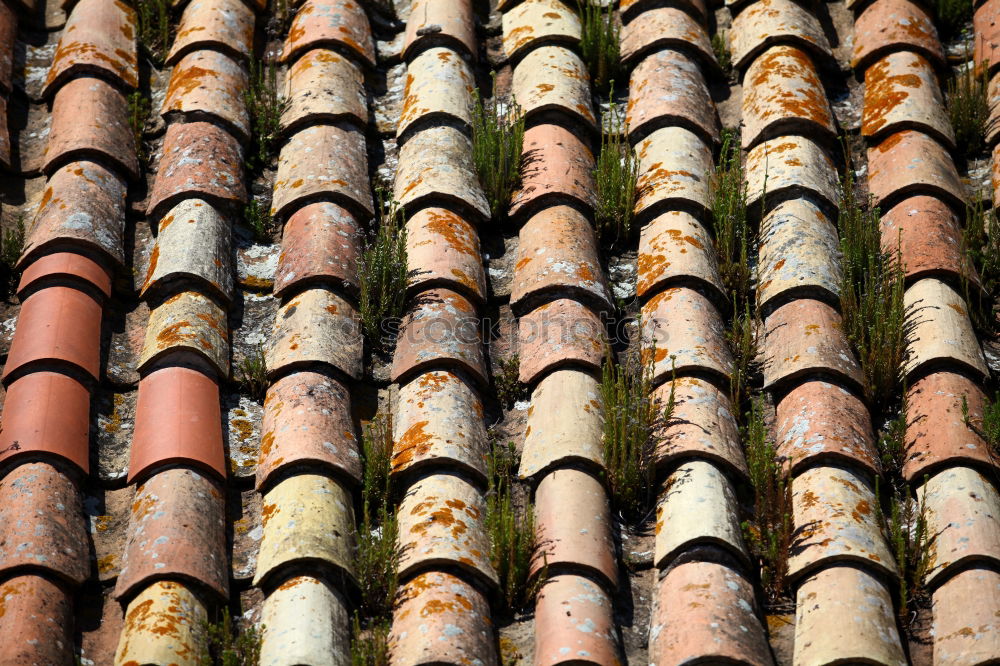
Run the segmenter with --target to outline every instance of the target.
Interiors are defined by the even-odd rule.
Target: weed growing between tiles
[[[241,392],[260,403],[264,400],[268,385],[266,357],[263,345],[259,344],[240,358],[237,364],[237,378]]]
[[[519,612],[532,607],[535,596],[547,574],[543,570],[533,581],[529,580],[530,565],[536,550],[536,537],[533,505],[529,501],[519,512],[514,499],[514,490],[516,467],[516,449],[513,443],[502,444],[494,442],[487,459],[489,482],[484,523],[491,545],[490,560],[497,573],[506,608],[513,612]]]
[[[971,23],[973,15],[973,0],[932,0],[931,4],[937,28],[942,42],[948,42],[960,35],[964,28]]]
[[[360,607],[354,614],[351,650],[353,664],[357,666],[380,666],[388,663],[388,631],[398,586],[398,566],[400,554],[398,544],[398,525],[391,501],[392,486],[391,481],[392,425],[390,416],[378,414],[364,430],[362,437],[362,457],[363,467],[361,497],[361,515],[358,523],[354,568],[360,588]]]
[[[620,34],[621,28],[615,12],[614,3],[601,3],[596,0],[577,0],[578,13],[581,21],[581,32],[580,49],[583,60],[588,66],[595,89],[600,92],[608,91],[620,68]]]
[[[245,226],[252,231],[254,240],[260,243],[267,243],[271,242],[272,236],[277,231],[274,218],[270,214],[270,208],[268,202],[257,198],[252,198],[243,210]]]
[[[966,398],[963,395],[962,404],[963,419],[966,424],[982,437],[989,447],[992,456],[996,462],[1000,462],[1000,392],[991,400],[987,398],[984,405],[982,417],[978,419],[972,418]]]
[[[519,355],[515,354],[507,358],[498,358],[495,365],[496,369],[493,376],[495,392],[499,403],[506,409],[511,409],[517,401],[525,399],[528,394],[527,385],[519,381]]]
[[[266,32],[269,40],[276,39],[280,39],[287,34],[295,11],[290,7],[288,0],[271,0],[269,7],[270,18],[267,22],[266,27]]]
[[[267,168],[276,158],[277,139],[280,128],[280,118],[290,102],[278,92],[276,63],[272,58],[262,61],[253,56],[250,60],[250,67],[248,87],[243,91],[244,102],[249,116],[252,135],[252,146],[247,160],[249,168]]]
[[[365,338],[371,349],[379,351],[385,350],[395,338],[395,330],[389,330],[389,324],[398,321],[403,314],[408,276],[407,271],[406,233],[402,208],[384,189],[376,188],[377,229],[367,238],[358,262],[358,275],[360,287],[359,304],[359,313]]]
[[[228,608],[222,608],[218,621],[204,624],[206,639],[206,649],[200,657],[200,666],[255,666],[259,663],[261,648],[261,635],[253,625],[248,623],[241,627],[232,619]]]
[[[129,126],[132,133],[137,158],[141,169],[145,170],[148,163],[149,156],[144,139],[144,135],[148,122],[151,109],[151,103],[149,97],[141,91],[134,91],[127,96]]]
[[[723,30],[717,32],[712,36],[711,43],[715,57],[725,76],[729,77],[732,73],[732,59],[728,43],[728,31]]]
[[[521,181],[523,140],[525,128],[524,117],[521,107],[512,100],[506,103],[484,101],[477,89],[473,94],[472,125],[472,156],[481,186],[488,201],[493,219],[499,220],[506,214],[513,192]]]
[[[1000,222],[994,209],[988,209],[980,194],[966,205],[965,224],[962,231],[961,242],[961,255],[970,262],[970,268],[974,270],[979,279],[979,287],[971,283],[963,273],[962,286],[966,303],[970,305],[970,314],[974,325],[979,333],[988,336],[995,334],[998,327],[997,314],[994,310],[994,298],[1000,289]]]
[[[17,215],[12,228],[4,230],[0,236],[0,279],[4,292],[4,296],[8,297],[13,294],[20,276],[14,267],[23,252],[25,239],[25,228],[23,215]]]
[[[138,38],[139,46],[156,67],[162,67],[171,44],[171,39],[170,0],[139,0],[136,5],[138,22]]]
[[[986,148],[985,138],[989,121],[988,82],[988,66],[984,61],[979,68],[971,60],[964,69],[951,77],[947,83],[946,99],[949,117],[955,133],[956,145],[960,154],[970,157],[983,153]]]
[[[601,245],[610,249],[620,249],[628,246],[636,231],[633,224],[639,174],[639,160],[624,134],[616,130],[602,134],[600,150],[593,173],[595,182],[596,205],[594,210],[597,234]],[[616,128],[624,126],[622,109],[611,100],[608,113],[611,117],[611,127]]]

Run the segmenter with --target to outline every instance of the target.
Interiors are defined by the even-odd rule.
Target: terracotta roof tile
[[[94,288],[106,297],[111,297],[111,276],[106,268],[90,257],[73,252],[55,252],[41,256],[30,263],[22,273],[17,289],[18,294],[39,288],[41,284],[63,281],[74,282]]]
[[[5,45],[0,51],[0,98],[5,98],[12,88],[12,79],[14,59],[14,47],[18,24],[17,15],[14,9],[5,2],[0,2],[0,44]]]
[[[514,69],[512,84],[512,94],[528,119],[551,112],[560,113],[591,128],[596,128],[596,119],[592,106],[590,88],[590,77],[586,66],[580,57],[571,49],[561,46],[541,46],[527,54]]]
[[[919,5],[909,0],[878,0],[866,8],[857,18],[855,25],[854,45],[851,65],[858,71],[864,71],[878,59],[891,52],[898,51],[911,51],[921,54],[937,66],[944,65],[944,56],[936,29],[928,12]]]
[[[1000,11],[1000,3],[995,0],[986,0],[978,3],[973,15],[973,31],[976,37],[974,41],[973,62],[977,64],[989,61],[989,71],[994,72],[1000,64],[996,57],[997,50],[1000,45],[1000,21],[998,15]]]
[[[403,57],[411,62],[416,54],[427,48],[443,46],[460,51],[475,59],[478,53],[478,41],[476,35],[472,3],[467,0],[413,0],[410,7],[403,45]]]
[[[87,538],[83,515],[81,494],[72,478],[48,463],[28,462],[16,467],[0,480],[0,523],[3,527],[4,538],[0,545],[0,569],[6,577],[13,571],[40,570],[76,586],[86,581],[90,572],[90,563],[87,551]]]
[[[423,208],[412,215],[406,223],[406,241],[409,289],[418,292],[438,286],[464,293],[478,304],[484,302],[487,295],[487,284],[478,236],[475,227],[462,217],[444,208]]]
[[[1000,574],[988,567],[969,569],[958,573],[933,591],[933,652],[936,663],[942,666],[957,666],[970,663],[985,663],[1000,652],[1000,621],[995,611],[1000,605]]]
[[[295,367],[312,367],[315,363],[331,367],[356,380],[361,377],[362,349],[361,332],[357,314],[353,306],[337,294],[324,288],[310,288],[299,293],[282,306],[275,322],[270,346],[267,351],[267,368],[270,376],[274,377],[286,370]]]
[[[115,597],[121,600],[136,594],[156,594],[156,586],[150,587],[151,581],[168,578],[190,581],[224,599],[228,597],[229,583],[229,568],[226,554],[225,509],[221,485],[216,479],[182,467],[174,467],[160,471],[138,486],[131,508],[128,538],[124,551],[123,565],[115,587]],[[142,637],[137,643],[141,645],[150,643]],[[127,626],[122,641],[131,632]]]
[[[466,127],[471,125],[471,105],[474,82],[472,71],[464,59],[451,49],[436,47],[423,51],[408,64],[402,108],[396,129],[396,137],[404,137],[410,131],[431,123],[440,124],[451,122]]]
[[[597,314],[576,300],[562,298],[542,305],[520,318],[518,325],[518,337],[520,352],[519,378],[523,383],[534,384],[550,371],[569,365],[595,369],[599,368],[605,352],[605,334],[604,325]]]
[[[306,575],[296,575],[280,585],[264,600],[261,611],[262,637],[260,659],[261,664],[325,663],[334,655],[342,654],[350,639],[347,630],[349,626],[349,604],[342,592],[322,579]]]
[[[621,61],[628,66],[649,55],[665,49],[673,49],[683,52],[687,52],[711,72],[716,73],[719,68],[709,37],[700,17],[682,9],[671,7],[654,7],[642,13],[641,20],[628,22],[624,25],[621,32]]]
[[[361,233],[357,219],[347,210],[336,204],[328,202],[319,202],[305,205],[290,216],[283,228],[282,245],[274,280],[274,293],[279,296],[285,296],[303,285],[327,282],[342,287],[352,294],[358,290],[357,262],[360,253]]]
[[[191,352],[205,359],[221,377],[228,377],[230,370],[230,357],[229,334],[225,310],[212,299],[196,291],[181,291],[151,310],[141,354],[138,363],[138,369],[141,373],[166,356],[182,351]]]
[[[190,51],[178,60],[171,73],[170,79],[160,112],[168,121],[173,113],[191,120],[203,119],[209,116],[223,123],[244,143],[250,138],[249,118],[242,96],[248,85],[248,76],[242,62],[225,53],[206,49]],[[194,0],[201,3],[206,0]]]
[[[606,591],[586,577],[570,574],[552,575],[539,592],[535,610],[535,648],[534,665],[539,666],[552,666],[569,663],[620,664],[613,600]]]
[[[203,603],[190,588],[178,582],[166,581],[156,581],[140,592],[138,596],[129,603],[125,611],[125,623],[115,655],[115,663],[167,663],[190,664],[189,657],[200,653],[206,646],[207,638],[204,634],[204,626],[208,621],[208,613]]]
[[[824,32],[818,20],[803,6],[791,0],[759,0],[735,17],[729,35],[730,46],[734,67],[743,72],[762,52],[776,44],[787,44],[801,48],[818,58],[823,58],[827,61],[832,60],[832,53]]]
[[[0,661],[11,664],[58,664],[72,662],[73,641],[71,628],[74,622],[74,610],[72,597],[62,586],[44,577],[36,575],[23,575],[10,578],[0,585],[0,597],[4,610],[0,620],[0,629],[7,638],[0,645]]]
[[[627,24],[635,23],[634,19],[641,15],[644,20],[652,12],[656,10],[660,0],[621,0],[620,7],[622,18]],[[684,0],[680,4],[684,11],[690,14],[700,21],[704,21],[707,14],[706,3],[702,0]]]
[[[420,374],[400,386],[393,426],[392,475],[417,473],[420,469],[432,466],[443,466],[468,473],[484,484],[487,478],[486,459],[489,446],[483,420],[483,407],[474,387],[459,375],[445,370],[435,370]]]
[[[968,259],[962,256],[961,245],[961,227],[958,217],[950,206],[936,197],[917,195],[902,200],[883,214],[881,222],[882,244],[884,248],[899,251],[908,282],[936,275],[961,279],[963,272],[974,284],[980,281]]]
[[[296,372],[274,382],[269,389],[264,404],[260,456],[256,472],[256,487],[261,490],[268,485],[272,476],[286,467],[307,463],[314,469],[326,468],[343,474],[351,479],[359,480],[361,476],[361,461],[352,419],[350,394],[344,384],[334,378],[315,372]]]
[[[556,124],[540,124],[525,130],[522,154],[522,181],[518,190],[513,193],[510,215],[516,217],[532,215],[542,207],[554,203],[572,203],[590,211],[595,203],[593,172],[594,157],[586,139],[575,132]]]
[[[579,41],[581,36],[581,23],[575,11],[559,0],[525,0],[503,13],[502,21],[504,50],[509,59],[515,60],[521,57],[530,50],[539,46],[556,43],[567,45],[572,45]]]
[[[185,8],[176,29],[176,35],[166,60],[167,65],[176,65],[185,54],[202,49],[214,49],[224,51],[238,58],[249,58],[251,54],[255,19],[253,11],[240,0],[191,0]]]
[[[870,141],[877,142],[898,131],[906,129],[917,129],[933,136],[947,147],[953,149],[955,145],[954,132],[947,113],[937,75],[931,63],[923,56],[918,53],[903,51],[889,54],[871,65],[865,72],[865,87],[862,111],[862,135]]]
[[[332,47],[341,49],[364,64],[372,66],[376,63],[374,45],[368,21],[362,6],[353,0],[306,0],[297,11],[289,31],[281,57],[286,62],[296,57],[301,53],[317,47]]]
[[[988,145],[995,146],[1000,136],[1000,73],[994,73],[990,79],[988,84],[987,97],[987,102],[989,110],[989,119],[986,126],[986,140]]]
[[[368,117],[363,72],[358,65],[329,49],[317,48],[306,52],[288,68],[285,92],[289,104],[280,117],[283,131],[290,133],[316,122],[332,122],[347,120],[364,125]]]
[[[645,347],[654,349],[653,367],[654,381],[660,381],[674,374],[707,373],[714,375],[722,382],[727,382],[732,370],[733,358],[724,338],[723,321],[715,305],[699,291],[683,287],[675,287],[659,293],[650,299],[642,308],[643,341]]]
[[[339,483],[329,477],[306,473],[300,473],[281,480],[263,495],[262,524],[263,528],[253,585],[260,585],[266,581],[274,582],[279,570],[297,565],[327,565],[354,576],[353,554],[355,545],[353,508],[350,493]]]
[[[807,137],[790,135],[761,142],[748,152],[746,160],[746,177],[748,196],[747,206],[748,210],[760,207],[762,198],[768,202],[802,196],[808,193],[817,196],[821,204],[835,210],[838,199],[838,181],[836,168],[829,156],[817,143]]]
[[[626,111],[626,122],[630,139],[633,143],[646,136],[656,129],[666,126],[676,126],[683,127],[697,134],[706,143],[715,144],[719,143],[719,121],[710,97],[704,76],[698,64],[679,51],[667,49],[649,55],[640,61],[632,72],[629,99]]]
[[[728,303],[725,289],[722,284],[712,238],[708,230],[699,222],[698,218],[685,211],[674,210],[661,214],[642,227],[639,240],[637,295],[644,298],[672,284],[696,283],[702,285],[711,296],[712,300],[718,303]]]
[[[658,215],[664,208],[681,206],[689,208],[702,215],[709,210],[709,175],[712,168],[712,151],[699,136],[682,127],[666,127],[655,131],[634,146],[639,161],[638,198],[635,207],[636,215]]]
[[[988,370],[962,296],[949,285],[935,278],[924,278],[908,288],[904,296],[905,307],[912,322],[912,331],[909,337],[908,352],[904,367],[906,374],[912,377],[914,373],[934,364],[947,363],[957,364],[983,377],[988,376]]]
[[[960,209],[964,208],[965,190],[952,160],[945,147],[926,134],[913,130],[905,130],[892,135],[868,150],[869,188],[875,199],[875,204],[886,210],[905,196],[913,194],[925,194],[938,196]]]

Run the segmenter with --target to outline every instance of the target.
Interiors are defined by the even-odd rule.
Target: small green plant
[[[201,666],[255,666],[259,663],[261,648],[261,637],[257,629],[251,624],[247,623],[241,629],[232,619],[228,608],[222,608],[221,617],[217,622],[204,624],[207,648],[201,655]]]
[[[933,0],[932,6],[941,40],[945,42],[950,41],[960,35],[965,26],[971,22],[973,13],[973,0]]]
[[[966,218],[961,237],[961,255],[969,261],[969,269],[974,270],[978,276],[980,283],[979,288],[971,283],[963,271],[962,285],[966,302],[970,307],[972,321],[978,330],[985,335],[992,335],[998,326],[992,298],[1000,289],[1000,221],[995,210],[987,208],[981,195],[977,193],[966,206]]]
[[[622,132],[602,133],[601,147],[593,173],[596,185],[595,219],[598,236],[607,247],[614,247],[628,242],[634,235],[634,208],[638,194],[639,162],[634,151]],[[612,102],[609,111],[613,119],[612,127],[623,126],[618,120],[621,113],[619,106]]]
[[[390,629],[390,622],[386,620],[378,620],[365,627],[356,612],[352,624],[351,655],[351,666],[390,666],[388,640]]]
[[[288,0],[272,0],[270,4],[270,18],[266,25],[266,29],[268,40],[281,39],[288,31],[295,11],[289,7]]]
[[[265,168],[270,165],[275,156],[276,143],[281,126],[281,117],[288,105],[288,100],[278,92],[276,63],[273,59],[263,62],[252,56],[250,63],[250,69],[248,86],[243,92],[244,102],[249,116],[252,133],[253,145],[248,161],[251,167]]]
[[[500,581],[500,586],[507,608],[513,611],[525,609],[531,604],[545,573],[538,576],[533,583],[529,583],[529,574],[531,562],[536,549],[536,538],[533,507],[530,502],[519,513],[514,503],[513,490],[516,456],[513,442],[506,445],[494,444],[488,457],[489,488],[487,493],[484,526],[490,538],[491,548],[490,559]]]
[[[241,358],[238,364],[238,381],[243,392],[256,401],[263,402],[268,387],[266,357],[263,345],[258,344]]]
[[[732,60],[730,51],[728,45],[728,35],[727,31],[718,31],[712,36],[711,44],[717,61],[720,67],[727,76],[732,72]]]
[[[498,358],[496,362],[496,370],[494,374],[494,382],[498,401],[504,408],[509,409],[519,400],[525,399],[527,392],[527,385],[519,381],[519,356],[515,354],[507,358]]]
[[[971,156],[981,154],[986,148],[985,138],[989,122],[990,112],[987,92],[988,86],[988,65],[984,62],[980,68],[970,62],[965,69],[953,76],[947,83],[947,107],[951,123],[955,133],[956,145],[961,154]]]
[[[603,444],[605,461],[613,505],[628,522],[639,522],[649,514],[654,494],[655,454],[665,425],[669,423],[674,411],[674,395],[672,390],[666,406],[653,399],[653,367],[655,349],[644,355],[627,353],[620,363],[615,362],[609,349],[602,367],[601,391],[604,410]]]
[[[580,47],[582,58],[588,66],[595,89],[602,91],[607,91],[620,70],[620,25],[615,14],[614,3],[609,2],[603,5],[597,0],[577,0],[578,11],[581,23],[581,34]]]
[[[12,294],[16,288],[19,275],[15,267],[23,252],[25,240],[25,228],[23,215],[18,215],[12,228],[4,230],[0,236],[0,281],[3,285],[5,296]]]
[[[138,0],[137,5],[138,32],[139,44],[156,67],[162,67],[171,44],[170,0]]]
[[[892,406],[902,379],[902,370],[912,325],[904,305],[905,276],[898,250],[887,252],[882,249],[880,227],[880,212],[870,199],[862,205],[857,198],[850,156],[841,186],[839,227],[842,259],[841,304],[844,330],[859,361],[864,375],[864,391],[871,405]]]
[[[138,90],[129,94],[127,98],[128,110],[128,121],[133,137],[136,155],[141,168],[145,168],[148,162],[148,152],[144,139],[144,135],[151,108],[149,97]]]
[[[932,565],[934,557],[934,539],[928,529],[925,503],[922,498],[916,500],[911,496],[909,486],[902,484],[891,490],[889,500],[889,515],[882,514],[882,489],[880,480],[876,478],[877,509],[886,530],[890,547],[900,573],[897,603],[897,611],[904,629],[908,629],[910,610],[913,604],[926,605],[928,594],[924,587],[925,578]]]
[[[962,402],[962,411],[965,424],[982,437],[989,447],[994,460],[1000,460],[1000,392],[991,400],[986,397],[981,417],[977,418],[971,416],[967,398],[963,395]]]
[[[362,510],[358,528],[355,568],[360,587],[361,609],[369,619],[386,619],[390,617],[398,586],[397,571],[400,553],[397,541],[398,533],[397,519],[391,505],[391,458],[393,449],[391,417],[377,415],[365,429],[362,438],[363,473],[362,480]]]
[[[754,491],[754,519],[742,522],[742,530],[751,552],[760,564],[762,588],[769,603],[774,604],[787,596],[788,557],[792,542],[793,529],[791,484],[784,472],[764,419],[764,408],[761,397],[753,400],[743,430],[743,435],[750,478]]]
[[[274,218],[271,216],[269,206],[267,202],[254,196],[244,208],[244,218],[246,225],[253,233],[254,240],[259,243],[270,243],[273,239],[273,235],[276,231]]]
[[[719,161],[710,178],[710,199],[715,231],[714,241],[719,263],[720,277],[733,302],[733,312],[741,312],[752,297],[752,271],[750,265],[750,256],[756,245],[756,237],[747,213],[748,191],[741,158],[739,131],[724,129]]]
[[[751,386],[760,373],[759,348],[759,340],[760,320],[750,302],[745,302],[741,312],[736,312],[727,323],[724,334],[734,360],[730,381],[730,400],[737,412],[742,414],[749,403]]]
[[[384,324],[403,315],[408,277],[407,266],[406,231],[403,220],[403,210],[396,201],[389,200],[388,194],[383,189],[376,189],[378,214],[377,229],[368,239],[361,253],[358,272],[360,285],[359,310],[362,328],[368,342],[376,349],[382,349],[391,336]]]
[[[505,104],[495,100],[491,103],[485,103],[477,89],[474,93],[472,125],[473,160],[479,180],[490,206],[492,216],[496,220],[502,220],[505,216],[513,193],[521,179],[522,152],[525,126],[523,113],[519,105],[512,100]]]
[[[906,447],[907,407],[905,396],[906,391],[904,385],[900,392],[904,396],[895,415],[886,421],[885,425],[878,433],[875,444],[885,476],[897,485],[901,485],[903,465],[905,461]]]

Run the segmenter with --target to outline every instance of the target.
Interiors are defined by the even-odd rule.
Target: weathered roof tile
[[[363,125],[367,123],[368,115],[363,73],[359,66],[332,50],[317,48],[306,52],[288,68],[285,92],[288,104],[281,116],[281,125],[284,132],[291,133],[306,126],[320,122],[333,122],[345,119]]]
[[[115,663],[175,663],[187,666],[192,663],[188,657],[200,654],[207,644],[204,627],[208,622],[208,613],[203,603],[189,587],[175,581],[157,581],[144,589],[130,602],[125,610],[125,625],[121,633],[115,657]]]
[[[680,205],[693,209],[700,215],[705,214],[709,207],[709,178],[713,163],[711,149],[699,136],[682,127],[665,127],[655,131],[636,144],[636,153],[639,162],[638,197],[635,207],[636,215],[656,215],[663,207]]]
[[[375,49],[367,17],[362,6],[354,0],[306,0],[297,11],[289,31],[281,58],[286,62],[307,50],[319,47],[338,47],[365,64],[371,66],[375,65]]]
[[[168,354],[180,351],[192,352],[204,358],[221,377],[228,377],[230,368],[229,353],[229,329],[225,310],[212,299],[196,291],[181,291],[151,310],[141,355],[138,362],[138,371],[143,371]]]
[[[685,287],[674,287],[659,293],[651,298],[642,308],[643,346],[653,354],[653,369],[654,381],[659,381],[676,373],[686,374],[691,372],[710,373],[727,382],[732,371],[733,357],[724,338],[724,329],[721,317],[715,305],[704,295],[698,291]]]
[[[947,113],[937,75],[931,63],[921,54],[909,51],[888,54],[868,68],[864,73],[865,83],[862,111],[862,136],[872,142],[878,142],[893,133],[905,129],[917,129],[933,136],[951,149],[955,144],[954,132]]]
[[[590,77],[586,66],[578,55],[570,49],[562,46],[542,46],[528,53],[518,64],[513,73],[512,94],[527,118],[551,112],[556,112],[592,128],[596,128],[596,117],[591,104]]]
[[[987,567],[963,570],[934,590],[932,609],[933,652],[935,663],[941,666],[961,666],[972,663],[986,663],[1000,652],[1000,621],[996,612],[1000,604],[1000,573]]]
[[[635,23],[637,18],[645,19],[649,13],[655,11],[659,4],[659,0],[621,0],[620,9],[622,20],[629,24]],[[704,22],[707,15],[706,3],[702,0],[684,0],[679,3],[685,12],[690,14],[698,20]]]
[[[961,209],[965,206],[965,189],[960,179],[952,159],[945,147],[926,134],[915,130],[904,130],[890,136],[868,150],[869,188],[877,205],[884,209],[894,205],[903,197],[912,194],[928,194],[941,197]]]
[[[568,663],[619,664],[613,600],[603,588],[586,577],[570,574],[559,574],[548,578],[538,593],[535,609],[535,654],[534,665],[539,666],[555,666]]]
[[[451,49],[435,47],[424,51],[408,64],[402,107],[396,129],[396,137],[404,137],[408,131],[432,123],[456,123],[467,127],[471,125],[471,106],[474,81],[471,70],[465,60]]]
[[[10,578],[0,585],[0,602],[5,610],[0,619],[0,630],[7,639],[0,643],[0,662],[11,664],[55,664],[72,663],[75,653],[72,634],[75,616],[73,600],[69,592],[60,585],[42,576],[34,575],[24,575]]]
[[[969,259],[963,256],[961,245],[961,224],[953,209],[937,197],[918,195],[903,200],[883,213],[881,224],[882,247],[893,252],[898,249],[908,282],[935,275],[945,275],[960,279],[963,273],[974,283],[978,283],[979,279]]]
[[[479,321],[475,308],[464,296],[451,290],[438,288],[423,292],[411,302],[402,322],[392,365],[391,375],[394,382],[404,381],[418,372],[437,367],[456,367],[471,374],[474,379],[484,385],[488,382],[479,331]]]
[[[406,224],[406,235],[408,278],[409,288],[417,292],[440,285],[464,293],[478,303],[486,301],[487,285],[478,235],[474,226],[458,215],[446,209],[432,207],[419,210],[409,218]]]
[[[357,220],[349,211],[338,205],[330,202],[319,202],[305,205],[290,216],[283,227],[282,242],[274,282],[275,295],[283,296],[301,285],[328,282],[354,293],[358,288],[357,262],[361,251],[362,233]]]
[[[649,55],[665,49],[673,49],[689,53],[698,60],[702,66],[712,71],[720,70],[707,32],[701,22],[702,18],[693,15],[689,12],[675,7],[653,7],[641,14],[641,20],[634,20],[625,24],[621,31],[621,58],[623,63],[628,66]]]
[[[7,387],[3,407],[2,429],[0,433],[0,462],[5,464],[23,457],[41,457],[56,456],[71,462],[84,473],[89,473],[89,446],[90,394],[87,388],[74,378],[57,372],[37,371],[28,374],[14,381]]]
[[[641,299],[670,284],[695,282],[705,286],[716,302],[727,302],[725,289],[722,284],[712,237],[706,228],[690,213],[676,210],[663,213],[642,227],[638,251],[638,271],[637,294]]]
[[[907,289],[904,296],[904,302],[912,327],[908,337],[908,354],[904,364],[904,370],[908,376],[932,364],[950,363],[967,368],[982,377],[987,377],[989,372],[962,297],[954,288],[936,278],[924,278]]]
[[[748,152],[746,159],[747,206],[748,210],[760,207],[762,198],[768,202],[810,194],[819,197],[821,203],[835,210],[838,199],[838,175],[835,165],[820,145],[807,137],[790,135],[768,140],[758,144]]]
[[[188,53],[202,49],[215,49],[225,51],[239,58],[248,58],[252,55],[255,18],[253,11],[240,0],[192,0],[186,6],[178,24],[175,38],[166,60],[167,65],[177,64],[182,57]]]
[[[165,97],[159,113],[169,119],[172,114],[178,114],[183,118],[196,119],[211,116],[224,123],[233,130],[242,142],[246,142],[250,135],[248,112],[242,95],[248,85],[248,75],[243,63],[225,53],[207,49],[192,51],[179,59],[172,70]]]
[[[734,68],[744,72],[759,54],[776,44],[788,44],[804,49],[816,57],[832,61],[832,52],[821,25],[806,7],[791,0],[759,0],[734,17],[729,36],[730,46]]]
[[[271,666],[287,664],[321,664],[329,661],[332,655],[343,654],[350,641],[349,629],[350,623],[349,603],[342,592],[322,579],[306,575],[299,575],[291,578],[280,585],[265,599],[261,608],[261,641],[260,664]]]
[[[855,71],[863,72],[878,59],[893,51],[910,51],[919,53],[937,66],[944,65],[944,56],[937,32],[929,13],[918,4],[909,0],[877,0],[864,9],[855,21],[854,45],[851,64]]]
[[[556,124],[541,124],[527,129],[524,135],[522,155],[523,165],[521,186],[513,194],[510,212],[511,217],[532,215],[541,207],[549,203],[571,202],[590,210],[595,205],[594,182],[592,171],[594,167],[594,157],[586,140],[575,132]]]
[[[478,53],[478,42],[475,29],[475,18],[473,14],[473,3],[469,0],[413,0],[410,6],[403,46],[403,57],[410,62],[421,49],[444,46],[461,51],[475,59]]]
[[[74,252],[54,252],[39,257],[31,262],[23,271],[16,291],[21,294],[44,283],[55,283],[61,281],[75,282],[95,288],[106,297],[111,297],[111,276],[106,268],[88,256]]]
[[[503,13],[502,21],[504,50],[509,59],[516,60],[528,51],[539,46],[555,43],[569,45],[577,43],[581,36],[581,23],[575,11],[559,0],[526,0]]]
[[[626,123],[630,139],[634,143],[659,128],[667,126],[682,126],[698,134],[705,143],[713,144],[719,142],[719,121],[700,66],[680,51],[665,49],[645,57],[632,71],[629,98],[626,110]]]
[[[559,299],[540,306],[520,318],[518,324],[518,344],[520,351],[519,377],[522,382],[532,384],[541,379],[544,374],[560,367],[571,365],[594,369],[599,368],[605,352],[605,326],[596,313],[576,300],[568,299]]]
[[[280,308],[275,322],[270,346],[266,354],[268,374],[273,377],[292,367],[311,367],[315,364],[323,364],[335,368],[349,377],[356,379],[360,378],[362,369],[362,340],[360,326],[355,308],[338,294],[324,288],[310,288],[298,294]]]

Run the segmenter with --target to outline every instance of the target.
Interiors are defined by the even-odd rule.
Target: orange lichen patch
[[[271,503],[264,506],[261,512],[262,522],[262,526],[266,526],[269,520],[278,513],[280,512],[276,504]]]
[[[906,131],[894,133],[878,144],[875,148],[879,153],[885,153],[891,150],[899,144],[903,139]]]
[[[425,223],[424,227],[444,239],[448,247],[465,255],[475,255],[478,251],[478,240],[471,231],[469,225],[457,215],[449,211],[441,209],[433,209],[427,213],[429,220]]]
[[[108,573],[114,570],[116,561],[116,554],[110,554],[105,556],[104,556],[97,559],[97,566],[99,573],[104,574]]]
[[[253,424],[249,421],[245,419],[235,419],[230,422],[230,427],[234,430],[239,441],[244,442],[250,439],[253,435]]]
[[[910,95],[909,89],[918,89],[924,84],[919,76],[912,73],[889,75],[889,58],[883,58],[868,69],[865,74],[865,89],[862,124],[862,134],[871,137],[885,126],[888,116],[900,106]],[[921,55],[911,54],[915,59],[914,66],[918,63],[929,64]]]
[[[207,78],[217,78],[216,72],[199,66],[191,66],[183,68],[177,67],[173,70],[168,86],[166,97],[173,101],[169,109],[182,109],[184,96],[204,85]]]
[[[414,457],[422,458],[430,451],[430,446],[433,436],[425,431],[428,421],[420,421],[410,426],[400,439],[395,443],[392,461],[393,470],[397,471],[404,468],[410,464]]]

